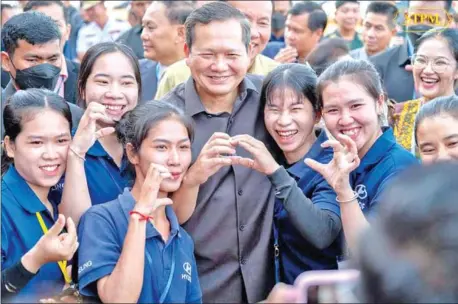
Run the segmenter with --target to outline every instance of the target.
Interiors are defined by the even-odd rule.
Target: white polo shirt
[[[120,21],[115,19],[109,18],[103,29],[98,26],[96,22],[92,22],[81,28],[78,34],[77,47],[77,52],[82,53],[86,52],[89,48],[98,43],[103,42],[109,42],[114,41],[122,34],[130,28],[130,25],[126,22]]]

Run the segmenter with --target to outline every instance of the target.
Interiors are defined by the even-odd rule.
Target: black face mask
[[[409,26],[406,28],[407,34],[415,50],[417,49],[417,41],[424,33],[433,28],[433,26],[429,25],[411,25],[413,26]]]
[[[19,89],[24,90],[30,88],[44,88],[50,90],[54,90],[56,84],[60,73],[61,69],[53,65],[48,63],[37,65],[32,67],[20,70],[16,69],[16,76],[14,80]]]

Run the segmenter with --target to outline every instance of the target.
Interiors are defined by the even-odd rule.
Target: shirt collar
[[[96,140],[92,147],[87,151],[87,154],[93,156],[97,157],[101,157],[108,156],[108,154],[98,140]]]
[[[304,162],[305,159],[308,158],[316,160],[320,158],[318,157],[322,154],[328,153],[332,158],[332,149],[328,148],[322,149],[321,144],[325,142],[328,138],[324,130],[319,130],[320,134],[318,136],[316,140],[307,153],[304,157],[289,168],[287,170],[291,175],[297,178],[304,176],[304,172],[311,169]]]
[[[125,188],[123,193],[118,196],[118,200],[121,204],[121,208],[122,208],[125,216],[129,221],[130,213],[133,209],[136,203],[134,198],[131,193],[131,188]],[[166,216],[170,222],[171,232],[171,236],[177,235],[181,237],[179,230],[180,226],[179,225],[178,220],[171,206],[166,206],[165,210]],[[160,236],[160,233],[156,230],[152,224],[148,223],[146,227],[146,239],[155,237]]]
[[[64,81],[68,78],[68,71],[65,57],[64,56],[63,54],[62,56],[62,60],[60,76],[62,77]]]
[[[194,116],[195,115],[206,111],[204,106],[196,90],[193,78],[189,77],[185,84],[185,90],[184,94],[185,104],[185,109],[186,113],[190,116]],[[239,95],[240,100],[244,101],[248,95],[248,91],[253,91],[258,92],[258,90],[251,80],[245,76],[239,86]]]
[[[362,159],[360,164],[355,171],[358,173],[362,173],[366,171],[368,166],[379,163],[380,161],[387,153],[396,143],[396,140],[393,133],[392,129],[388,127],[382,127],[382,134],[376,141]]]
[[[356,30],[353,38],[351,42],[356,41],[354,40],[358,40],[359,36],[358,38],[358,33]],[[336,30],[335,32],[336,36],[337,36],[341,38],[342,38],[341,34],[340,34],[339,30]]]
[[[143,30],[143,26],[140,24],[136,26],[133,28],[133,31],[138,34],[141,34]]]
[[[262,65],[260,55],[259,53],[254,59],[253,63],[248,70],[247,73],[254,74],[256,74],[256,71],[258,71],[262,68],[259,67]]]
[[[27,211],[30,213],[34,213],[43,211],[47,210],[45,206],[39,199],[24,179],[17,171],[12,164],[8,169],[2,179],[3,181],[11,190],[12,195],[16,198],[17,202]]]

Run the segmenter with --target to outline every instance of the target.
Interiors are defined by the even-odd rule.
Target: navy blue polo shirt
[[[150,255],[152,263],[150,264],[145,253],[145,259],[143,285],[138,302],[149,303],[158,303],[161,295],[167,284],[170,274],[172,263],[175,259],[175,268],[170,289],[165,299],[164,303],[200,303],[202,297],[194,254],[194,244],[189,235],[179,226],[178,221],[172,207],[166,206],[166,215],[170,222],[171,230],[169,239],[164,243],[160,234],[149,222],[146,226],[146,250]],[[129,212],[134,208],[135,200],[127,188],[116,199],[107,203],[91,207],[83,216],[79,225],[78,231],[80,239],[80,245],[78,255],[79,267],[78,271],[80,292],[87,296],[97,296],[97,290],[96,281],[112,273],[120,257],[128,227],[129,219]]]
[[[121,164],[121,168],[119,168],[111,157],[105,150],[98,140],[87,152],[85,156],[86,160],[84,164],[87,183],[92,205],[95,205],[108,202],[114,200],[130,182],[128,176],[123,176],[122,174],[126,169],[128,162],[127,158],[124,156]],[[61,201],[65,179],[64,175],[59,183],[51,189],[49,197],[56,201]]]
[[[43,236],[43,232],[36,216],[36,211],[40,213],[47,227],[50,228],[54,223],[57,218],[57,205],[52,202],[54,213],[51,215],[44,205],[39,199],[27,183],[19,174],[13,165],[10,167],[3,177],[1,185],[1,194],[2,202],[1,207],[2,213],[1,217],[2,237],[1,241],[2,263],[2,270],[9,268],[19,262],[23,255],[31,249],[38,241]],[[47,297],[54,296],[61,292],[65,283],[63,275],[56,261],[44,265],[38,272],[18,294],[11,300],[15,302],[27,302],[31,303]]]
[[[400,172],[412,165],[418,164],[418,160],[412,154],[397,143],[391,128],[383,128],[383,134],[377,140],[361,160],[359,167],[352,172],[350,176],[350,181],[354,190],[358,195],[359,205],[366,217],[371,218],[373,214],[374,207],[378,205],[381,194],[394,177]]]
[[[312,270],[337,269],[337,261],[336,257],[341,253],[341,244],[339,236],[328,248],[321,250],[317,248],[302,237],[300,233],[293,225],[281,201],[277,199],[275,203],[274,214],[274,224],[278,228],[280,252],[280,271],[281,281],[289,284],[293,284],[298,275],[305,271]],[[289,175],[293,177],[297,182],[298,187],[302,190],[305,196],[311,200],[319,208],[333,212],[340,217],[340,208],[336,200],[336,195],[334,191],[323,177],[304,163],[304,158],[310,158],[322,163],[328,163],[332,160],[333,154],[332,149],[329,148],[323,149],[320,145],[328,139],[325,132],[321,132],[307,154],[299,161],[287,169]]]

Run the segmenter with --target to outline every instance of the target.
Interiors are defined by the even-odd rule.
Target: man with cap
[[[360,35],[356,30],[356,27],[360,18],[360,6],[359,1],[354,1],[349,0],[345,1],[336,1],[335,4],[336,8],[335,15],[335,20],[339,28],[334,32],[325,37],[328,38],[336,38],[336,37],[345,39],[348,43],[350,50],[357,49],[363,47],[363,41]]]
[[[78,36],[77,45],[78,60],[81,60],[88,49],[97,43],[104,42],[114,41],[121,35],[131,27],[127,22],[117,20],[109,17],[103,1],[89,1],[85,0],[82,4],[82,8],[88,16],[90,23],[80,29]]]

